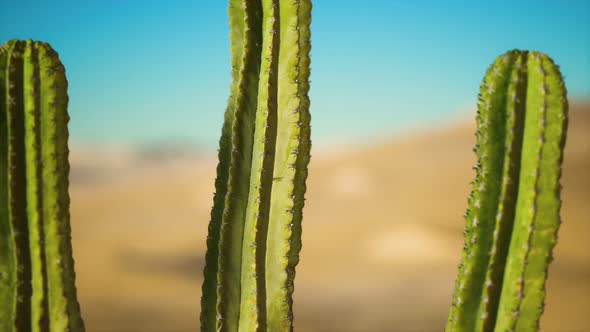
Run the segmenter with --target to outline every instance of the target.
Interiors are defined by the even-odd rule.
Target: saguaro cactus
[[[67,121],[67,85],[64,68],[53,49],[46,43],[12,40],[0,47],[0,331],[84,331],[76,296],[69,221]]]
[[[215,195],[207,241],[206,265],[204,275],[201,319],[202,331],[287,331],[293,328],[292,300],[293,284],[301,246],[301,220],[310,150],[309,79],[311,0],[229,0],[229,7],[232,77],[231,90],[220,142]]]
[[[479,159],[475,168],[477,173],[469,199],[466,215],[465,243],[446,331],[536,331],[544,306],[545,284],[560,221],[560,175],[567,125],[567,103],[565,87],[558,68],[549,57],[541,53],[514,50],[498,57],[488,70],[482,83],[478,105],[476,153]]]

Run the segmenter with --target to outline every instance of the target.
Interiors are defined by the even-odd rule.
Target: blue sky
[[[312,25],[312,83],[311,88],[313,140],[318,143],[361,141],[421,126],[431,126],[468,113],[474,107],[480,81],[486,68],[497,55],[514,48],[537,50],[547,53],[561,66],[571,99],[590,98],[590,0],[481,1],[370,0],[364,1],[314,0]],[[0,0],[0,41],[16,38],[49,41],[58,52],[66,67],[69,83],[72,144],[105,142],[116,144],[188,143],[214,149],[219,136],[229,87],[229,43],[225,1],[70,0],[52,1],[30,0]]]

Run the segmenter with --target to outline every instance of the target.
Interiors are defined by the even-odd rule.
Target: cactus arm
[[[218,155],[219,163],[217,167],[217,177],[215,181],[215,187],[214,202],[211,214],[211,220],[208,227],[207,246],[205,259],[204,280],[202,288],[201,311],[201,331],[215,331],[216,325],[217,282],[218,251],[222,215],[225,204],[225,196],[227,192],[227,183],[231,158],[231,134],[234,117],[234,113],[236,102],[237,86],[242,55],[244,26],[243,11],[239,1],[230,1],[228,9],[230,30],[231,76],[230,92],[225,113]]]
[[[0,254],[2,278],[9,276],[0,291],[1,300],[0,305],[0,325],[3,331],[84,331],[76,296],[69,222],[67,126],[67,85],[63,67],[54,51],[48,45],[31,41],[10,41],[2,47],[4,55],[0,55],[2,74],[0,89],[4,92],[0,106],[0,129],[1,141],[0,146],[2,174],[0,178],[0,205],[9,207],[0,211],[0,234],[4,251]]]
[[[293,280],[301,244],[301,214],[310,149],[309,102],[308,98],[310,1],[259,0],[255,1],[230,0],[230,34],[232,54],[233,75],[232,90],[222,134],[215,199],[209,231],[201,316],[201,328],[205,331],[281,331],[292,330],[292,304]]]
[[[447,331],[536,331],[543,307],[544,286],[559,223],[559,180],[565,140],[567,105],[564,86],[558,69],[547,56],[536,52],[511,51],[497,59],[486,74],[480,95],[476,152],[478,156],[477,174],[466,215],[465,248],[447,325]]]
[[[555,243],[560,220],[559,213],[561,203],[559,199],[561,167],[567,122],[567,102],[565,88],[558,69],[546,55],[532,52],[528,59],[529,83],[527,93],[527,114],[523,142],[521,177],[513,237],[506,268],[500,306],[498,310],[498,324],[495,331],[513,330],[524,331],[536,331],[542,313],[548,266],[551,259],[551,253]]]
[[[267,232],[272,184],[274,171],[273,167],[274,163],[275,144],[277,129],[277,92],[279,15],[278,0],[262,0],[262,6],[263,16],[262,20],[263,28],[263,38],[257,108],[252,157],[252,169],[250,179],[250,190],[245,223],[242,254],[241,301],[239,331],[266,331],[266,304],[265,263]]]
[[[267,300],[267,324],[269,331],[288,331],[293,329],[292,297],[294,276],[301,246],[301,219],[310,150],[310,125],[308,93],[310,34],[309,30],[311,5],[310,0],[280,0],[280,44],[279,57],[278,106],[278,129],[274,170],[274,176],[267,244],[266,266]]]
[[[235,331],[239,325],[239,321],[241,292],[240,287],[241,277],[242,243],[246,210],[249,191],[249,183],[239,179],[250,179],[252,156],[252,146],[256,108],[256,97],[257,93],[260,62],[260,8],[258,2],[244,1],[240,3],[244,11],[244,31],[241,69],[239,74],[233,123],[232,125],[231,142],[232,147],[227,189],[220,231],[219,248],[219,256],[217,276],[219,286],[217,292],[217,330],[226,331]]]

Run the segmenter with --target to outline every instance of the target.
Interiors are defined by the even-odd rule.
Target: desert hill
[[[314,146],[305,211],[302,259],[297,269],[295,300],[296,327],[298,331],[440,331],[444,326],[462,246],[463,214],[472,177],[474,128],[470,121],[399,137],[382,139],[372,144],[333,148]],[[214,155],[176,152],[161,155],[137,153],[129,149],[74,146],[72,154],[72,206],[73,234],[79,296],[88,331],[197,331],[206,232],[211,204],[216,161]],[[590,108],[588,104],[577,104],[572,107],[563,175],[563,223],[549,279],[546,312],[541,322],[542,331],[587,331],[590,326],[590,155]]]

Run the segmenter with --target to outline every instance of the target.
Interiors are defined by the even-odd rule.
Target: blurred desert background
[[[327,146],[317,146],[313,148],[303,226],[303,249],[297,271],[295,298],[295,326],[297,331],[367,331],[443,331],[462,246],[463,215],[475,160],[472,150],[475,141],[473,121],[470,114],[463,119],[422,130],[408,130],[407,134],[381,138],[370,144]],[[190,147],[166,146],[137,149],[96,146],[73,146],[71,156],[72,227],[79,296],[88,331],[197,331],[206,233],[212,199],[216,157],[214,153],[196,151]],[[548,281],[547,307],[541,325],[542,331],[569,332],[590,330],[590,103],[574,102],[571,107],[563,176],[563,223]]]

